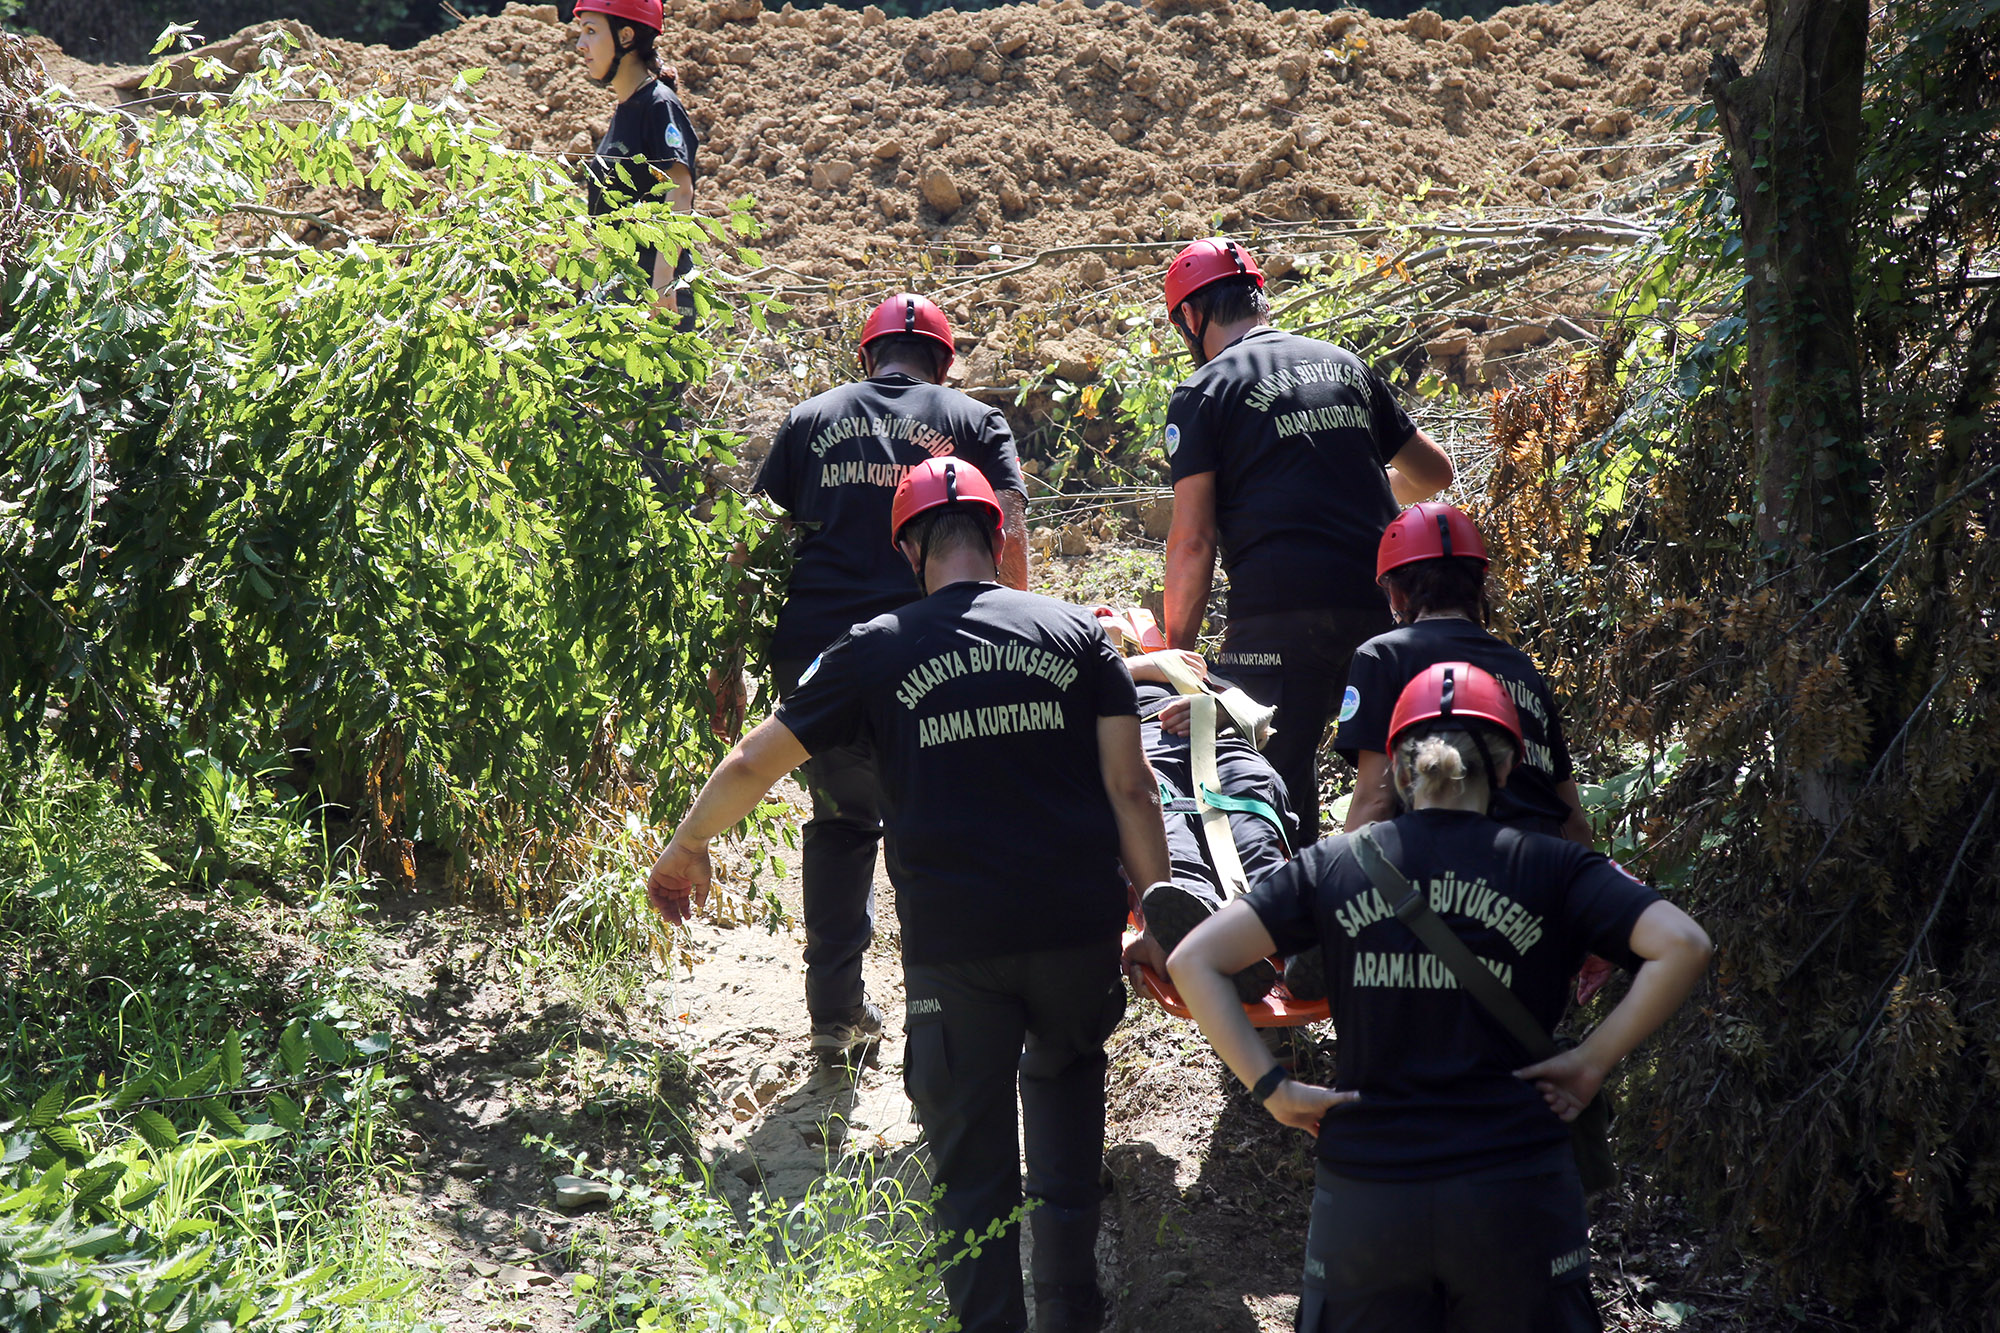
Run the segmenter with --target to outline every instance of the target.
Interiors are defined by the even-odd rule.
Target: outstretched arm
[[[726,756],[704,786],[695,803],[652,868],[647,885],[649,902],[669,922],[687,919],[690,896],[697,904],[705,902],[712,878],[708,842],[749,815],[772,785],[810,757],[791,731],[774,717],[756,727]]]
[[[1022,492],[1010,488],[996,493],[1002,509],[1005,541],[999,564],[999,581],[1006,586],[1023,591],[1027,591],[1030,572],[1029,549],[1025,526],[1025,497]]]
[[[1171,647],[1195,650],[1212,586],[1217,542],[1214,472],[1186,476],[1174,484],[1175,507],[1167,542],[1164,581],[1165,634]]]

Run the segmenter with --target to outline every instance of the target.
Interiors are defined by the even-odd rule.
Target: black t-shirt
[[[958,457],[977,467],[996,491],[1026,492],[1011,434],[1003,414],[960,392],[897,372],[841,386],[795,407],[777,434],[752,488],[767,494],[804,528],[769,652],[774,660],[809,659],[853,625],[910,602],[922,595],[909,565],[891,541],[890,522],[894,491],[908,469],[934,456]]]
[[[896,892],[904,961],[927,964],[1090,944],[1118,935],[1126,911],[1117,826],[1100,770],[1097,720],[1137,712],[1132,679],[1092,615],[1057,601],[987,583],[961,582],[852,629],[816,659],[775,715],[811,754],[866,738],[871,743],[882,783],[887,870]]]
[[[656,78],[641,87],[615,109],[608,129],[586,169],[589,213],[594,217],[642,201],[667,201],[673,188],[666,169],[677,163],[686,167],[692,180],[697,178],[696,159],[700,139],[674,90]],[[647,245],[637,254],[640,267],[650,278],[658,255],[655,248]],[[676,272],[685,274],[692,266],[692,257],[684,248]]]
[[[1253,885],[1284,862],[1298,835],[1298,818],[1290,806],[1284,783],[1262,754],[1232,731],[1218,729],[1216,774],[1224,796],[1253,799],[1271,808],[1279,818],[1277,825],[1255,811],[1230,811],[1229,817],[1234,841],[1247,883]],[[1220,898],[1220,883],[1206,849],[1200,813],[1195,805],[1190,738],[1164,732],[1156,714],[1176,693],[1154,682],[1136,682],[1138,708],[1142,723],[1142,742],[1148,760],[1163,785],[1165,820],[1173,879],[1205,884]]]
[[[1228,608],[1232,617],[1296,610],[1383,607],[1386,601],[1374,582],[1374,560],[1381,533],[1398,512],[1383,469],[1403,447],[1415,428],[1387,385],[1351,353],[1331,344],[1264,327],[1251,331],[1184,382],[1171,397],[1166,434],[1172,481],[1208,472],[1216,474],[1216,517],[1221,557],[1229,579]]]
[[[1569,818],[1570,809],[1557,792],[1557,785],[1573,778],[1573,768],[1555,704],[1546,681],[1526,655],[1469,620],[1436,617],[1416,622],[1370,639],[1355,652],[1341,706],[1334,748],[1352,764],[1362,750],[1386,754],[1390,719],[1403,687],[1425,669],[1440,662],[1466,661],[1495,675],[1515,703],[1522,727],[1527,756],[1493,800],[1492,817],[1506,822],[1554,820],[1558,827]]]
[[[1385,904],[1352,854],[1349,834],[1317,843],[1253,889],[1247,899],[1283,954],[1323,944],[1334,1020],[1340,1039],[1336,1087],[1361,1093],[1359,1103],[1324,1118],[1318,1138],[1319,1157],[1342,1176],[1376,1180],[1431,1179],[1503,1165],[1563,1141],[1569,1131],[1534,1087],[1511,1072],[1530,1062],[1520,1047]],[[1564,1009],[1566,985],[1587,953],[1595,953],[1634,971],[1642,961],[1629,949],[1631,929],[1658,895],[1597,852],[1466,812],[1423,810],[1379,826],[1384,852],[1428,897],[1439,917],[1503,980],[1543,1026],[1551,1031]]]

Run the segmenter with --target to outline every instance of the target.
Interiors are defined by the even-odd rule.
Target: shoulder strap
[[[1373,826],[1365,826],[1350,837],[1358,863],[1395,914],[1454,973],[1462,989],[1470,993],[1536,1061],[1547,1059],[1558,1051],[1554,1042],[1521,1002],[1438,917],[1425,898],[1384,854],[1377,842]]]

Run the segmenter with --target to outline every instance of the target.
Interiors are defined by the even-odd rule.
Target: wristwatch
[[[1289,1072],[1280,1064],[1274,1064],[1250,1089],[1251,1098],[1260,1106],[1266,1104],[1279,1085],[1289,1077]]]

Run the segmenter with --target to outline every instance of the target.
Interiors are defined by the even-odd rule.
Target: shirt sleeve
[[[1136,716],[1139,712],[1136,686],[1123,659],[1111,645],[1105,633],[1092,616],[1091,625],[1093,664],[1097,680],[1095,692],[1097,717]]]
[[[1338,714],[1338,725],[1334,749],[1351,764],[1356,764],[1362,750],[1387,754],[1388,727],[1397,700],[1406,681],[1394,679],[1399,674],[1392,655],[1386,655],[1376,641],[1370,641],[1357,650],[1352,660]]]
[[[1389,464],[1415,430],[1414,424],[1385,380],[1371,371],[1368,375],[1372,431],[1382,463]]]
[[[777,433],[751,487],[753,492],[766,494],[788,513],[797,515],[797,498],[795,492],[793,459],[793,443],[796,433],[796,414],[788,414],[783,425]]]
[[[1208,428],[1205,398],[1193,390],[1184,387],[1175,391],[1170,401],[1164,443],[1169,463],[1171,480],[1177,482],[1185,477],[1218,471],[1219,453],[1214,432]]]
[[[1576,954],[1588,950],[1632,972],[1644,961],[1631,951],[1630,934],[1640,915],[1662,897],[1652,888],[1627,874],[1606,856],[1571,843],[1560,844],[1572,862],[1564,908],[1565,925]]]
[[[1294,858],[1270,874],[1249,891],[1244,898],[1266,929],[1281,955],[1296,954],[1321,943],[1317,917],[1313,909],[1317,896],[1315,870],[1329,853],[1324,850],[1329,844],[1323,843]]]
[[[658,103],[659,119],[648,148],[655,166],[663,170],[670,165],[676,163],[687,167],[691,178],[697,177],[696,156],[699,140],[691,120],[677,99],[664,98]]]
[[[998,409],[989,409],[979,426],[978,437],[984,457],[978,464],[982,473],[996,492],[1012,489],[1026,495],[1025,479],[1021,470],[1014,438],[1003,414]]]
[[[870,656],[864,626],[857,626],[830,644],[805,670],[792,694],[781,703],[773,716],[796,737],[810,755],[856,742],[866,729],[866,688],[872,677],[866,659]]]

